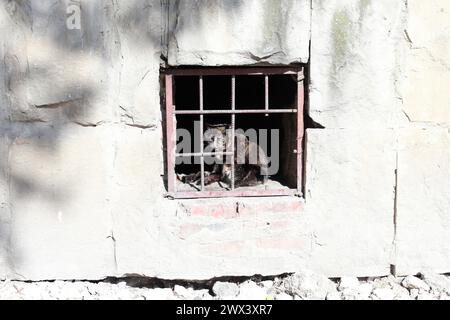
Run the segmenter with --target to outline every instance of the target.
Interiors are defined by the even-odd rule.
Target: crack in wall
[[[113,242],[113,255],[114,261],[115,271],[117,274],[118,268],[117,251],[117,247],[116,238],[114,237],[114,233],[112,229],[111,231],[111,235],[107,237],[107,239],[111,239]]]
[[[125,126],[138,129],[145,130],[149,130],[151,131],[156,130],[160,127],[156,124],[138,124],[128,123],[116,121],[101,121],[93,123],[89,122],[73,121],[62,122],[61,125],[65,125],[70,124],[79,126],[87,128],[96,128],[102,126],[110,125]],[[17,124],[40,124],[47,125],[52,128],[54,122],[41,119],[24,119],[26,120],[9,121],[8,123],[12,125]]]
[[[450,123],[443,122],[427,121],[413,120],[409,114],[404,110],[402,108],[402,112],[410,124],[417,124],[423,126],[424,128],[426,127],[430,128],[434,127],[438,127],[446,129],[449,128],[450,130]]]
[[[390,267],[391,274],[396,275],[396,264],[395,264],[397,245],[396,243],[397,239],[398,207],[398,169],[399,171],[398,164],[398,156],[399,154],[397,150],[396,154],[395,167],[394,175],[395,173],[394,192],[394,206],[393,223],[394,231],[393,240],[392,244],[393,256]]]

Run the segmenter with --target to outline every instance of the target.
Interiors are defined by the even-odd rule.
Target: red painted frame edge
[[[297,190],[293,189],[282,189],[278,190],[274,189],[275,190],[248,190],[242,191],[238,190],[222,191],[204,191],[202,192],[198,191],[176,192],[168,192],[167,197],[175,199],[183,199],[214,198],[237,197],[254,197],[287,196],[299,196]]]
[[[304,74],[303,69],[298,72],[297,83],[298,81],[297,94],[298,99],[297,104],[297,165],[297,190],[299,195],[303,197],[303,166],[304,158],[303,160],[304,150],[304,135],[305,131],[304,122],[304,105],[305,101],[304,90],[304,82],[305,78]]]
[[[176,148],[175,143],[176,138],[175,135],[176,131],[175,128],[174,117],[173,94],[173,76],[170,74],[166,74],[165,77],[166,95],[165,99],[166,103],[166,135],[167,169],[167,185],[169,193],[175,191],[175,149]]]
[[[240,75],[265,75],[288,74],[296,74],[304,67],[298,66],[300,67],[241,67],[231,68],[227,67],[195,68],[178,68],[166,70],[166,74],[170,74],[176,76],[204,76],[221,75],[225,76]]]

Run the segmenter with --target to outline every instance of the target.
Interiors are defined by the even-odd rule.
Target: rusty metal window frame
[[[303,182],[303,169],[304,125],[303,113],[304,109],[304,67],[264,67],[230,68],[215,67],[217,68],[181,68],[165,70],[166,129],[167,185],[168,190],[167,197],[175,199],[204,198],[237,197],[273,196],[286,196],[293,195],[302,196]],[[235,119],[237,114],[273,114],[275,113],[297,113],[297,144],[296,148],[297,160],[297,185],[295,189],[243,190],[235,189],[234,182],[234,152],[205,152],[176,154],[176,115],[200,115],[200,132],[204,132],[204,116],[210,114],[231,114],[232,149],[234,150]],[[231,156],[232,162],[232,181],[231,190],[215,191],[205,191],[204,178],[205,166],[204,157],[215,155]],[[263,109],[236,109],[236,76],[249,75],[264,76],[265,105]],[[271,75],[297,75],[297,109],[270,109],[269,102],[269,80]],[[203,76],[231,76],[231,109],[209,110],[204,110]],[[176,191],[175,158],[181,156],[195,156],[201,158],[200,168],[201,172],[201,191]],[[173,93],[174,77],[182,77],[185,76],[199,76],[199,110],[177,110],[174,101]],[[203,146],[203,134],[200,134],[200,145]]]

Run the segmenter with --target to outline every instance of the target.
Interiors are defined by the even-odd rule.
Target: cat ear
[[[215,124],[209,123],[205,123],[205,127],[212,129],[210,128],[215,128],[218,126]]]

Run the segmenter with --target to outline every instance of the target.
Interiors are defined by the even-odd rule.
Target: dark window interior
[[[278,182],[285,187],[296,188],[297,178],[297,156],[295,152],[297,145],[297,113],[283,113],[263,114],[236,114],[236,127],[245,130],[250,128],[259,129],[279,129],[280,139],[280,165],[278,174],[269,179]],[[246,75],[236,77],[236,109],[265,109],[265,83],[264,76]],[[269,75],[269,109],[297,109],[297,75]],[[226,109],[231,110],[231,76],[203,76],[204,110],[217,110]],[[199,76],[174,76],[174,104],[177,110],[199,110],[200,103]],[[194,136],[194,122],[200,119],[200,115],[176,115],[177,128],[183,128],[189,130],[194,139],[200,140],[200,136]],[[231,115],[204,114],[204,124],[231,124]],[[175,167],[176,174],[186,174],[198,172],[200,168],[199,164],[182,164]],[[272,150],[269,135],[268,150]],[[205,170],[211,169],[206,164]],[[202,150],[192,150],[192,152],[199,152]]]

